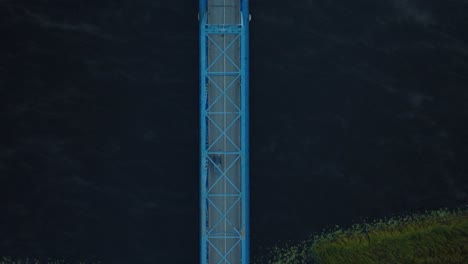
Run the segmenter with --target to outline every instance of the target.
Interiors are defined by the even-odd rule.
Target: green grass
[[[397,217],[376,221],[370,224],[357,224],[348,229],[340,229],[337,225],[335,230],[315,236],[305,241],[281,247],[274,247],[268,259],[261,259],[253,263],[284,264],[305,264],[309,263],[324,264],[436,264],[468,264],[468,208],[451,211],[444,209],[402,217]]]

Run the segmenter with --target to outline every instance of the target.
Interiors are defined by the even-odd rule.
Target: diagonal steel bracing
[[[200,133],[201,144],[200,185],[200,218],[201,222],[200,239],[200,260],[201,264],[213,263],[236,264],[249,262],[249,179],[248,170],[249,166],[248,109],[248,0],[200,0],[200,6],[199,18],[200,24]]]

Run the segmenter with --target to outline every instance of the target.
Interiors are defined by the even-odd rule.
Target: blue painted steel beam
[[[250,241],[249,218],[249,118],[248,113],[249,95],[249,77],[248,73],[249,55],[249,17],[248,0],[199,0],[200,46],[200,206],[200,264],[225,263],[249,263],[249,245]]]

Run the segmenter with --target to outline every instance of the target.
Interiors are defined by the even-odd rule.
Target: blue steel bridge
[[[249,134],[248,103],[249,85],[248,67],[249,61],[248,38],[250,15],[249,16],[248,0],[199,0],[200,51],[200,148],[201,153],[200,170],[200,264],[219,264],[249,263]]]

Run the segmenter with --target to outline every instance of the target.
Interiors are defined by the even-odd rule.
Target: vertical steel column
[[[200,196],[200,218],[201,222],[200,237],[200,264],[237,263],[247,264],[249,260],[249,147],[248,110],[248,65],[249,61],[248,50],[248,27],[249,19],[248,0],[200,0],[199,6],[200,36],[200,129],[201,133]]]

